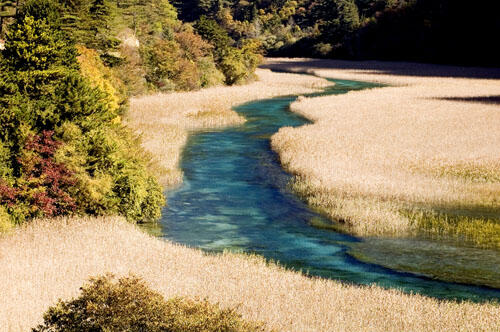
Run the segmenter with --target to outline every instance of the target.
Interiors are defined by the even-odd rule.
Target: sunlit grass
[[[236,308],[246,319],[265,322],[268,328],[285,331],[496,331],[500,325],[500,306],[492,304],[459,303],[435,300],[418,295],[407,295],[394,290],[384,290],[378,287],[349,286],[335,281],[308,277],[265,262],[262,258],[232,254],[210,255],[150,236],[122,219],[110,217],[50,220],[39,220],[18,228],[11,233],[0,235],[0,331],[10,332],[27,331],[41,321],[43,313],[60,298],[67,300],[78,295],[80,286],[90,277],[110,272],[120,276],[132,273],[145,279],[147,284],[166,298],[181,296],[208,300],[225,308]]]
[[[312,120],[314,124],[296,128],[282,128],[272,139],[272,147],[279,153],[283,166],[296,176],[294,187],[309,203],[340,223],[334,226],[348,228],[356,234],[365,235],[396,234],[403,235],[423,230],[438,234],[448,234],[484,247],[500,247],[500,129],[500,114],[497,105],[462,101],[467,97],[497,95],[500,87],[499,80],[489,79],[455,78],[454,73],[461,73],[463,69],[454,67],[398,63],[399,73],[372,69],[377,63],[367,61],[365,69],[334,69],[335,62],[315,61],[316,69],[297,66],[293,60],[286,69],[311,72],[326,77],[384,83],[392,86],[361,91],[352,91],[347,94],[314,98],[303,98],[292,104],[291,109]],[[286,59],[272,60],[280,63],[283,70]],[[444,77],[432,77],[434,71]],[[405,75],[406,71],[422,75]]]
[[[259,257],[230,254],[210,255],[152,237],[120,218],[81,218],[35,221],[0,235],[0,331],[12,332],[27,331],[41,321],[43,312],[60,298],[68,299],[77,295],[79,288],[89,277],[110,272],[120,276],[132,273],[145,279],[150,286],[167,298],[178,296],[203,299],[231,308],[237,307],[246,319],[265,322],[268,328],[287,331],[497,331],[500,324],[500,307],[496,304],[459,303],[435,300],[418,295],[407,295],[394,290],[346,285],[335,281],[306,277],[266,262]],[[409,218],[401,218],[409,212],[403,209],[417,197],[420,205],[430,202],[462,202],[462,196],[478,207],[489,201],[494,208],[496,201],[482,198],[497,195],[496,171],[479,159],[465,165],[481,165],[478,176],[475,167],[456,172],[453,161],[428,167],[418,159],[411,158],[388,169],[396,174],[403,174],[409,182],[408,188],[402,188],[400,177],[386,187],[371,191],[362,186],[370,179],[381,177],[381,181],[373,181],[371,189],[383,184],[387,173],[361,173],[362,181],[349,183],[355,173],[377,165],[376,148],[366,158],[374,158],[375,164],[363,165],[361,155],[370,151],[370,144],[363,148],[357,140],[358,149],[350,150],[357,159],[332,162],[343,155],[332,153],[343,141],[332,145],[332,140],[351,135],[349,130],[335,136],[328,127],[335,127],[335,123],[327,121],[322,126],[318,116],[318,124],[297,129],[285,129],[277,137],[293,134],[280,141],[273,139],[274,146],[280,145],[283,164],[297,175],[294,187],[314,205],[346,224],[350,223],[364,232],[399,232],[403,229],[411,230]],[[204,91],[150,96],[133,100],[128,123],[143,135],[145,148],[155,156],[153,162],[165,185],[173,185],[182,181],[182,173],[178,167],[180,153],[190,131],[242,123],[243,119],[229,109],[232,105],[259,98],[296,93],[306,93],[326,84],[324,80],[301,76],[258,71],[261,80],[249,86],[209,89]],[[339,186],[325,174],[337,172],[338,166],[358,165],[360,159],[362,164],[338,177],[347,175],[345,186]],[[448,191],[442,190],[429,194],[429,190],[437,188],[439,181],[449,181],[458,189],[449,191],[461,200],[438,199]],[[415,191],[415,179],[427,179],[421,191]],[[360,121],[360,116],[352,120],[367,126],[370,118]],[[321,107],[315,111],[336,114],[329,108]],[[341,105],[345,110],[352,106],[349,99]],[[328,99],[327,105],[336,105],[337,99]],[[474,190],[459,194],[464,187]],[[384,156],[391,149],[377,151]],[[374,106],[378,105],[373,99],[367,99]],[[301,98],[301,102],[310,103],[309,99]],[[436,186],[426,189],[435,180]],[[400,165],[411,165],[408,170]],[[385,169],[378,164],[378,171]],[[488,121],[496,121],[492,115]],[[413,98],[405,105],[414,103]]]
[[[183,147],[186,143],[189,131],[194,131],[212,128],[217,128],[241,124],[245,122],[244,118],[231,109],[232,106],[253,100],[282,95],[315,92],[319,89],[330,84],[325,79],[295,74],[272,73],[268,70],[257,70],[258,80],[250,84],[246,85],[227,87],[216,87],[193,92],[181,92],[162,94],[133,98],[130,104],[130,110],[127,117],[127,124],[141,134],[144,148],[155,156],[157,168],[156,173],[161,175],[161,182],[167,186],[179,184],[182,180],[182,173],[178,166],[180,155]]]

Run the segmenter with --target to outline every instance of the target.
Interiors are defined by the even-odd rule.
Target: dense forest
[[[158,167],[142,149],[138,138],[121,121],[127,109],[129,96],[158,91],[191,90],[214,85],[240,83],[252,78],[255,69],[261,59],[259,44],[248,39],[239,46],[233,44],[226,31],[213,21],[207,20],[194,25],[182,23],[177,17],[176,9],[166,0],[139,1],[75,0],[30,0],[17,2],[7,1],[0,3],[2,22],[0,62],[0,230],[33,218],[73,215],[121,215],[134,222],[149,222],[159,218],[164,201],[162,189],[154,175]]]
[[[251,38],[261,41],[268,55],[289,56],[306,56],[353,59],[374,59],[415,61],[472,65],[500,65],[500,57],[495,46],[496,35],[500,30],[500,21],[497,16],[500,9],[499,1],[481,0],[473,2],[450,0],[259,0],[255,1],[245,0],[224,1],[220,0],[178,0],[175,4],[180,13],[180,18],[186,21],[195,21],[205,16],[215,20],[228,31],[231,37],[236,41]]]

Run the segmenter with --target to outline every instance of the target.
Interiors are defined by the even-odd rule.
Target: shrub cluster
[[[44,316],[44,323],[33,329],[32,332],[91,332],[104,331],[113,332],[123,331],[138,332],[142,331],[155,332],[197,332],[201,331],[212,332],[241,332],[264,331],[262,325],[244,321],[241,316],[231,309],[222,309],[206,301],[198,302],[182,298],[174,298],[167,301],[160,294],[149,289],[144,282],[135,277],[124,277],[115,282],[112,275],[108,275],[91,279],[89,284],[83,286],[79,297],[70,301],[61,301],[56,305],[48,309]]]
[[[60,5],[52,0],[30,0],[20,9],[16,21],[10,26],[0,61],[0,221],[5,227],[7,214],[11,223],[19,223],[29,218],[73,214],[121,214],[134,221],[150,221],[158,218],[164,201],[160,186],[147,170],[147,158],[141,150],[138,141],[120,122],[120,114],[123,110],[124,98],[108,83],[106,77],[90,73],[83,77],[77,57],[78,52],[59,15]],[[101,60],[88,54],[81,49],[84,59],[82,67],[87,72],[93,67],[86,64],[90,59]],[[94,68],[99,69],[99,62],[94,62]]]
[[[256,68],[263,59],[260,53],[261,43],[256,39],[246,39],[242,40],[241,47],[235,47],[234,42],[229,36],[227,31],[220,26],[216,21],[203,15],[195,24],[196,31],[206,40],[210,41],[213,45],[213,55],[218,68],[224,75],[224,82],[229,85],[245,82],[253,77]]]
[[[206,42],[198,35],[194,33],[185,25],[181,31],[176,32],[166,37],[157,37],[152,39],[142,50],[146,73],[146,78],[148,82],[153,88],[161,91],[178,90],[195,90],[200,88],[223,84],[223,76],[215,66],[211,51],[212,46]]]
[[[15,220],[19,221],[27,217],[52,216],[74,212],[76,208],[75,200],[70,193],[76,182],[72,172],[63,164],[56,161],[54,155],[61,144],[52,138],[54,132],[44,131],[39,135],[30,135],[27,139],[24,147],[17,161],[19,167],[20,175],[12,186],[4,180],[0,180],[0,199]]]
[[[215,65],[211,50],[212,46],[193,31],[192,27],[178,20],[176,9],[166,0],[156,0],[135,7],[141,14],[137,19],[137,34],[141,44],[140,50],[147,81],[150,88],[161,91],[184,90],[194,90],[223,83],[223,76]]]

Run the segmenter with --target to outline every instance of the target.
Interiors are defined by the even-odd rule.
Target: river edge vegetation
[[[500,181],[499,164],[500,146],[498,106],[494,100],[498,92],[500,72],[494,69],[450,67],[404,63],[385,63],[375,62],[357,63],[328,60],[312,60],[270,59],[266,67],[282,70],[306,72],[323,77],[350,79],[387,84],[389,87],[353,92],[343,95],[314,98],[302,98],[291,105],[292,110],[312,120],[314,124],[296,128],[282,128],[272,139],[272,146],[280,156],[283,166],[295,176],[293,187],[313,206],[321,210],[334,220],[335,224],[318,226],[342,229],[361,235],[388,235],[405,236],[423,232],[432,236],[451,236],[462,242],[468,242],[483,248],[500,249]]]
[[[174,7],[167,1],[134,2],[86,1],[29,0],[16,3],[2,3],[2,8],[15,7],[15,16],[5,21],[2,15],[2,27],[5,37],[0,56],[0,124],[2,130],[0,140],[0,230],[5,230],[34,218],[68,215],[122,215],[132,222],[145,223],[154,222],[159,218],[164,201],[161,187],[153,173],[161,173],[160,168],[141,147],[139,138],[121,122],[128,108],[128,98],[134,94],[158,91],[193,90],[216,85],[243,83],[256,78],[254,70],[261,60],[258,43],[249,39],[240,47],[234,44],[225,31],[214,20],[201,20],[194,26],[179,21]]]
[[[236,331],[241,332],[253,332],[264,331],[263,325],[246,322],[232,309],[222,309],[206,301],[198,302],[177,297],[166,301],[160,293],[151,290],[144,281],[134,276],[125,276],[117,279],[111,274],[95,278],[91,278],[89,282],[82,287],[80,296],[69,301],[60,301],[49,309],[44,315],[44,322],[31,331],[36,332],[70,332],[93,331],[136,331],[159,332]]]
[[[60,299],[68,300],[79,296],[79,287],[86,282],[88,276],[102,275],[109,272],[119,277],[132,273],[143,279],[149,287],[167,299],[178,297],[205,299],[211,303],[218,303],[222,309],[236,308],[245,320],[263,322],[266,328],[281,331],[350,331],[358,330],[389,331],[496,331],[500,325],[500,308],[499,304],[442,301],[418,295],[404,294],[395,290],[385,290],[376,286],[364,287],[348,285],[332,280],[307,277],[300,273],[288,271],[259,257],[232,254],[208,255],[201,251],[170,243],[144,233],[136,226],[119,217],[38,220],[21,226],[10,234],[0,236],[0,268],[2,281],[0,287],[0,330],[8,332],[25,331],[42,323],[42,314]]]
[[[165,167],[142,149],[140,139],[122,123],[122,118],[133,124],[133,115],[127,114],[128,96],[154,91],[177,91],[243,83],[255,78],[254,70],[260,60],[260,40],[250,38],[230,39],[230,33],[218,17],[202,16],[193,24],[185,24],[177,19],[175,8],[166,1],[152,1],[147,3],[94,1],[70,2],[32,0],[19,2],[15,19],[0,23],[7,33],[0,57],[0,124],[2,128],[0,150],[0,227],[4,230],[36,218],[70,215],[120,215],[132,222],[149,222],[158,218],[164,200],[161,186],[154,174],[166,174],[164,184],[172,184],[179,180],[179,173]],[[16,258],[2,266],[7,266],[5,287],[1,294],[12,294],[2,299],[8,330],[16,330],[26,322],[26,307],[34,311],[39,323],[42,312],[55,303],[55,296],[65,298],[89,276],[114,271],[118,264],[118,251],[113,255],[109,248],[99,253],[94,239],[74,251],[66,250],[82,235],[70,230],[71,240],[62,235],[66,227],[78,226],[78,217],[62,221],[39,219],[28,226],[14,229],[10,235],[1,235],[1,244],[6,245],[22,233],[31,234],[27,241],[39,250],[45,237],[53,248],[41,254],[33,261]],[[415,303],[419,315],[430,314],[428,326],[416,321],[422,317],[409,317],[408,328],[435,329],[440,326],[457,328],[455,314],[462,318],[469,314],[477,318],[460,326],[489,328],[497,326],[498,308],[491,304],[479,305],[442,302],[385,291],[375,287],[366,289],[380,292],[369,312],[380,314],[382,298],[394,293],[395,302],[419,299],[443,315],[450,314],[449,320],[440,320]],[[180,119],[196,119],[196,125],[184,124],[179,128],[180,138],[185,137],[188,129],[234,124],[244,120],[224,106],[263,96],[257,84],[255,90],[230,102],[224,101],[220,109],[184,109]],[[330,317],[339,326],[363,328],[363,324],[377,322],[382,330],[387,330],[387,325],[405,327],[407,323],[377,320],[369,315],[360,322],[358,313],[353,308],[345,317],[349,322]],[[100,244],[109,244],[117,229],[133,228],[119,243],[131,250],[136,228],[119,220],[112,232],[107,233],[98,226],[90,231],[103,236],[99,238]],[[85,272],[78,260],[83,257],[92,263],[92,257],[110,259],[109,266]],[[39,312],[33,309],[35,290],[25,286],[39,281],[45,283],[36,287],[42,298],[53,296]],[[318,329],[331,326],[309,310],[303,320],[302,330],[319,324]],[[153,258],[157,251],[135,253],[129,258],[127,272],[134,272],[139,257]],[[292,317],[295,311],[263,320],[285,329],[294,322],[284,321],[283,317]],[[78,286],[56,282],[70,273],[81,273]],[[290,84],[281,86],[271,83],[275,90],[268,95],[298,93],[302,86],[293,91],[287,90]],[[17,243],[20,247],[3,249],[1,259],[8,259],[19,250],[27,250],[27,245]],[[48,273],[33,273],[33,268],[56,268],[59,279]],[[179,275],[183,293],[190,285],[189,272]],[[233,287],[238,280],[232,280],[225,286],[240,294],[243,286]],[[16,285],[31,293],[24,296],[8,291],[21,289],[12,286]],[[114,216],[97,220],[113,227]],[[319,79],[310,79],[322,83],[308,85],[305,92],[326,83]],[[233,307],[247,300],[239,296],[238,303],[221,303],[226,307]],[[172,147],[174,154],[183,144],[182,139]],[[266,275],[278,267],[266,267],[261,260]],[[246,257],[240,261],[247,267],[253,261]],[[66,258],[49,254],[50,251],[67,254]],[[352,294],[346,293],[336,300],[345,301]],[[302,305],[312,295],[304,291]],[[295,290],[287,287],[288,301]],[[169,256],[168,247],[156,247]],[[283,74],[271,74],[278,78],[293,77]],[[406,310],[408,306],[396,306],[398,312]],[[49,286],[60,287],[63,291],[59,293]],[[267,291],[267,287],[261,283],[260,291]],[[355,293],[364,288],[351,287]],[[218,283],[225,274],[217,274]],[[26,230],[33,226],[35,235]],[[23,303],[12,303],[12,297]],[[145,140],[144,146],[155,143]],[[90,225],[96,220],[85,219]],[[262,307],[253,305],[254,312]],[[195,288],[203,284],[200,279]],[[225,292],[218,288],[219,296]],[[52,238],[45,231],[57,237]]]
[[[183,147],[186,143],[188,135],[199,130],[215,129],[226,126],[242,124],[245,120],[230,107],[253,100],[269,98],[282,95],[297,94],[305,94],[318,91],[331,84],[327,80],[311,76],[281,73],[275,73],[268,70],[258,69],[256,73],[258,80],[249,84],[229,87],[215,87],[192,92],[179,92],[167,94],[161,93],[145,96],[132,98],[130,102],[130,110],[125,119],[128,125],[141,135],[144,149],[153,155],[156,160],[157,164],[161,166],[160,182],[170,187],[180,184],[182,180],[182,172],[179,168],[179,162]]]
[[[307,277],[266,262],[261,258],[229,254],[214,256],[163,241],[147,235],[123,219],[107,217],[97,219],[82,218],[37,220],[0,237],[0,266],[9,267],[1,273],[5,278],[1,284],[0,317],[7,317],[0,329],[10,331],[25,330],[41,323],[42,314],[60,298],[67,299],[78,296],[78,289],[89,276],[102,275],[109,272],[122,276],[132,273],[144,279],[151,288],[166,297],[204,298],[225,308],[236,308],[247,321],[263,321],[269,329],[296,331],[311,330],[378,330],[382,331],[417,330],[477,330],[494,331],[500,324],[497,304],[479,304],[439,301],[416,295],[409,295],[376,287],[347,286],[337,282]],[[284,80],[282,88],[288,89],[293,74],[280,74],[263,71],[275,86],[278,78]],[[170,98],[171,94],[151,96],[158,104],[153,121],[162,119],[161,97]],[[245,87],[212,88],[212,95],[219,95],[221,89],[234,98],[240,98],[242,92],[231,94],[231,90]],[[303,90],[320,84],[326,84],[323,80],[300,75],[299,78],[307,79]],[[195,105],[202,105],[210,99],[198,91]],[[175,121],[174,112],[166,110],[163,117]],[[197,108],[185,105],[183,117]],[[283,317],[295,317],[284,321]]]
[[[165,201],[160,184],[154,174],[159,168],[141,146],[140,138],[121,122],[127,110],[129,96],[147,91],[191,90],[214,85],[242,83],[255,77],[253,72],[260,61],[259,45],[250,41],[240,48],[232,46],[224,31],[214,21],[206,20],[196,25],[202,36],[195,33],[193,27],[177,20],[175,9],[166,1],[127,4],[102,1],[60,2],[53,0],[30,0],[18,2],[1,2],[0,7],[0,34],[6,27],[5,40],[0,40],[0,233],[37,218],[86,215],[103,216],[119,215],[134,223],[152,223],[158,219]],[[133,298],[133,289],[119,290],[123,298],[103,287],[93,290],[93,298],[86,298],[85,288],[83,298],[50,307],[44,316],[44,324],[37,327],[37,331],[77,331],[99,329],[147,329],[153,331],[152,327],[173,330],[211,330],[253,331],[262,330],[259,325],[245,322],[231,309],[222,310],[206,301],[195,302],[185,299],[162,302],[155,293],[147,293],[147,298]],[[134,9],[134,34],[123,28],[122,43],[110,28],[112,19],[125,17],[123,8]],[[129,301],[125,307],[108,306],[100,300],[109,295],[108,301]],[[10,15],[6,25],[4,7],[14,7],[15,15]],[[88,301],[79,309],[74,305],[80,301]],[[120,317],[119,312],[128,308],[129,312]],[[142,300],[145,307],[132,305]],[[2,325],[8,319],[2,315]],[[154,304],[155,309],[144,311]],[[89,319],[95,322],[94,326],[89,325]],[[81,316],[80,309],[89,316]]]

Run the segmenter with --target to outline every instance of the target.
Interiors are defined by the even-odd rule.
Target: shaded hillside
[[[499,66],[500,56],[495,50],[495,35],[500,29],[500,21],[497,16],[500,11],[499,2],[484,0],[473,2],[449,0],[278,0],[234,1],[224,2],[217,0],[206,0],[202,1],[186,0],[175,3],[180,12],[180,18],[190,21],[195,20],[204,15],[216,19],[230,34],[235,40],[252,36],[261,41],[269,55],[327,57],[353,59],[372,59],[416,61],[457,64]]]

